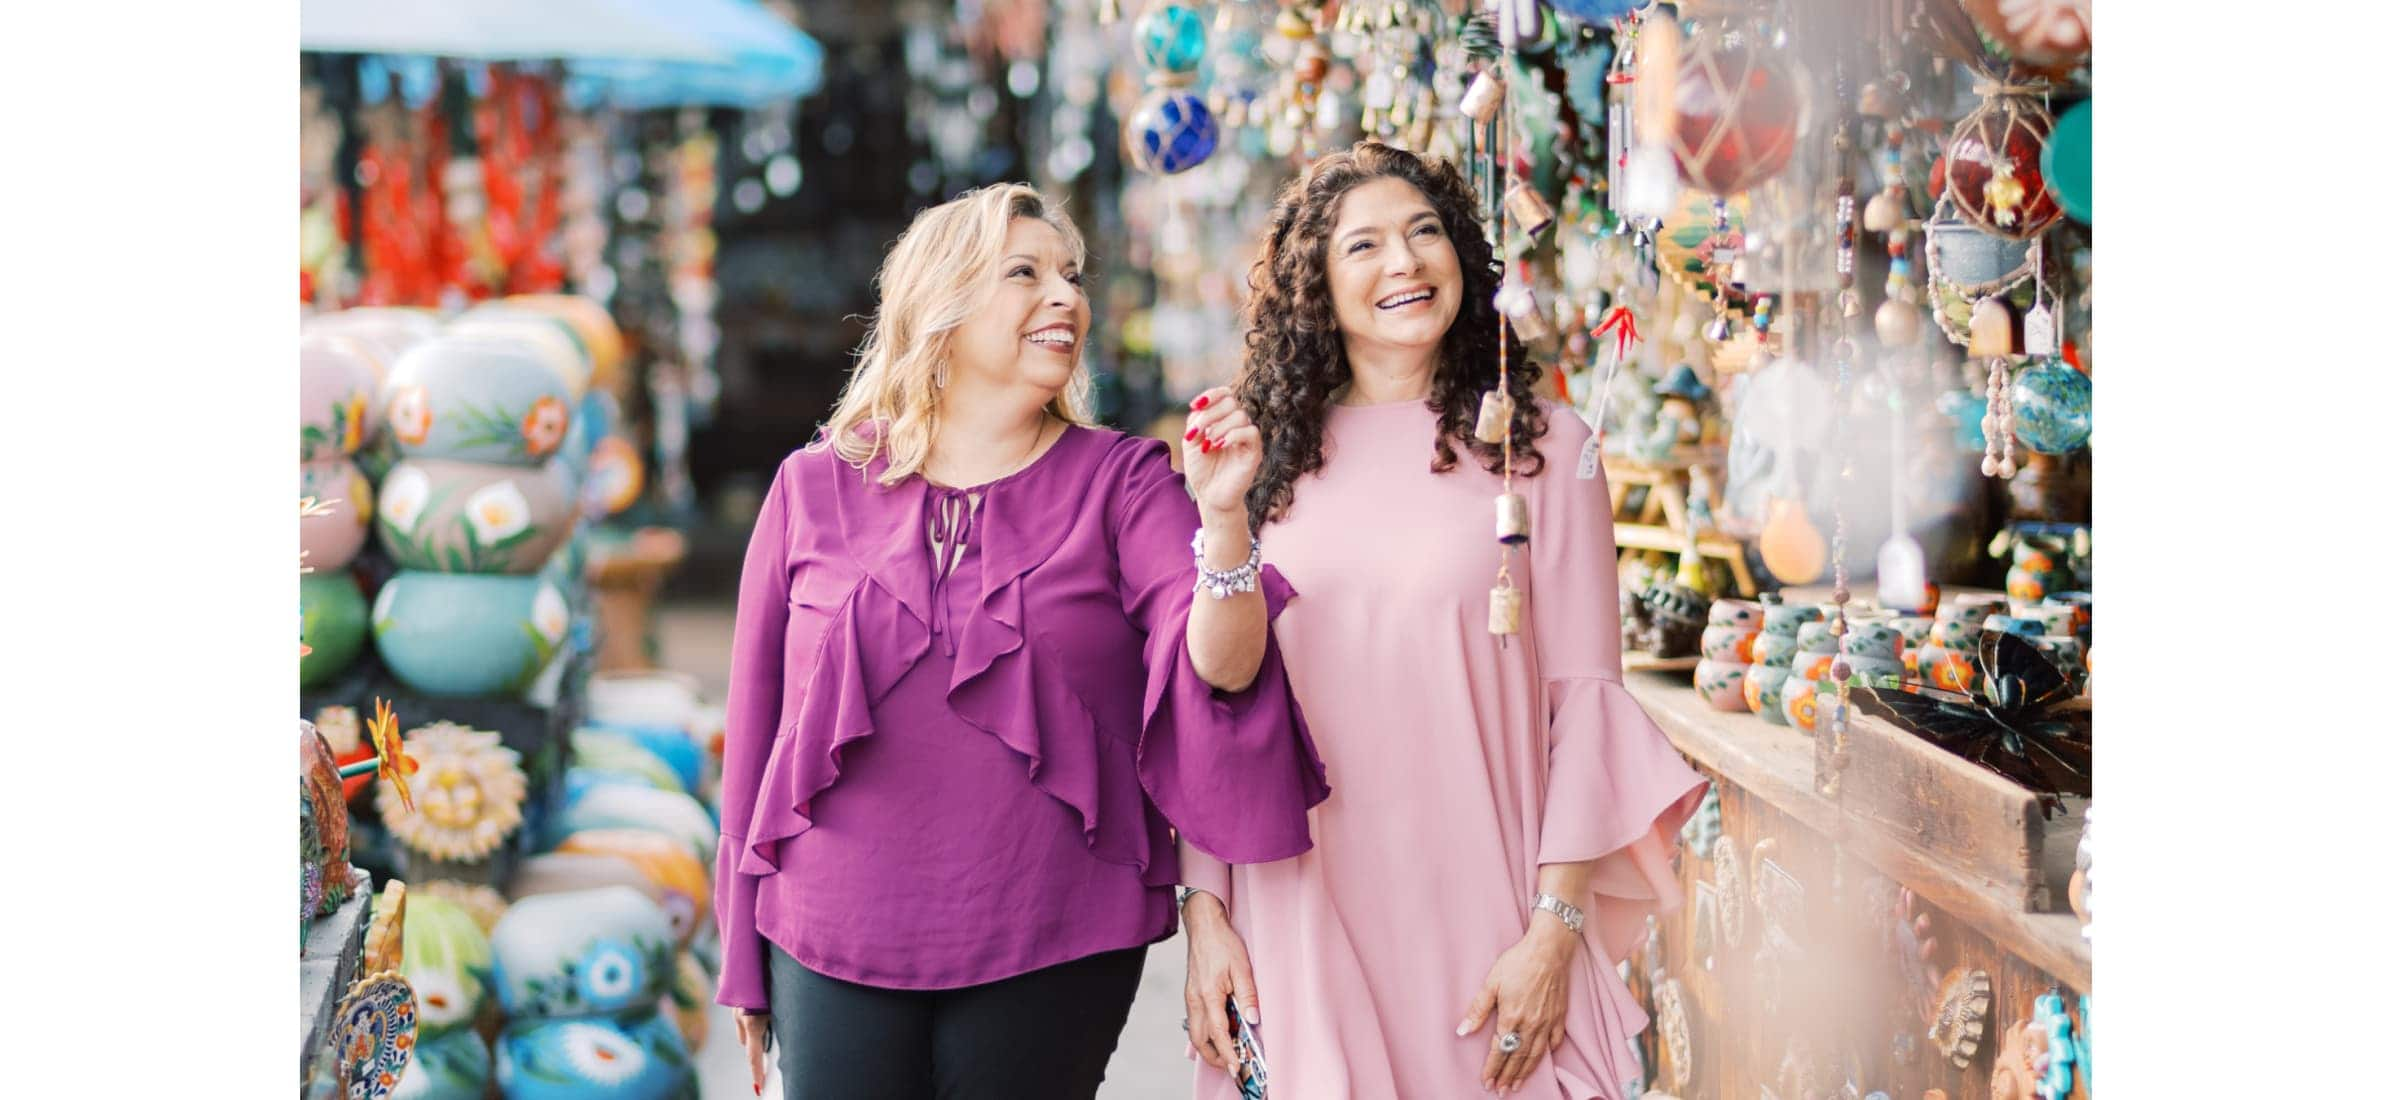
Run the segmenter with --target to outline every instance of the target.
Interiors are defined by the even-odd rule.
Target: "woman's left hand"
[[[1497,959],[1456,1034],[1466,1036],[1478,1031],[1491,1017],[1495,1021],[1481,1083],[1500,1095],[1518,1089],[1548,1053],[1558,1047],[1563,1035],[1572,968],[1582,941],[1558,922],[1541,913],[1534,915],[1526,935]],[[1521,1041],[1517,1049],[1507,1054],[1499,1045],[1506,1034],[1517,1034]]]
[[[1225,386],[1207,390],[1191,402],[1186,434],[1181,447],[1183,471],[1198,505],[1208,513],[1243,514],[1246,494],[1258,472],[1262,454],[1261,434],[1236,400],[1231,389]]]

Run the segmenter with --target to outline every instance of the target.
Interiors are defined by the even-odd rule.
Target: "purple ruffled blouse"
[[[729,689],[716,895],[724,952],[719,1002],[760,1011],[768,1006],[765,939],[818,973],[881,988],[936,989],[979,984],[1170,935],[1178,865],[1172,833],[1232,864],[1277,861],[1310,849],[1307,812],[1329,793],[1321,765],[1271,642],[1254,685],[1234,695],[1214,691],[1195,671],[1184,644],[1195,576],[1188,542],[1200,520],[1161,442],[1074,426],[1025,470],[967,491],[933,486],[918,476],[883,488],[879,458],[860,472],[823,447],[798,451],[783,463],[761,510],[743,568]],[[1296,593],[1268,567],[1261,582],[1273,618]],[[953,557],[948,571],[934,558],[933,540]]]

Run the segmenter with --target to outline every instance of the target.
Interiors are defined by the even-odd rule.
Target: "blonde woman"
[[[1306,814],[1328,791],[1270,642],[1268,621],[1291,593],[1260,561],[1244,501],[1260,461],[1259,436],[1223,390],[1192,418],[1184,483],[1161,443],[1088,426],[1082,351],[1089,324],[1076,228],[1029,187],[1001,184],[921,213],[882,265],[881,304],[859,366],[822,439],[786,459],[761,510],[743,570],[731,673],[716,895],[726,955],[718,1000],[737,1009],[760,1095],[768,1040],[777,1041],[785,1095],[793,1098],[1092,1097],[1127,1016],[1147,946],[1173,933],[1174,837],[1233,864],[1281,859],[1309,848]]]

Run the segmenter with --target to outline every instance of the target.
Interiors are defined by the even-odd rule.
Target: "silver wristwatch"
[[[1535,898],[1533,909],[1551,913],[1560,919],[1571,932],[1580,934],[1583,930],[1584,912],[1579,907],[1572,905],[1555,895],[1540,893]]]

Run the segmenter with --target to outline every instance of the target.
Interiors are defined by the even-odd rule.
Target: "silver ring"
[[[1516,1032],[1507,1032],[1500,1036],[1497,1042],[1497,1048],[1501,1053],[1509,1054],[1517,1052],[1523,1044],[1522,1036]]]

